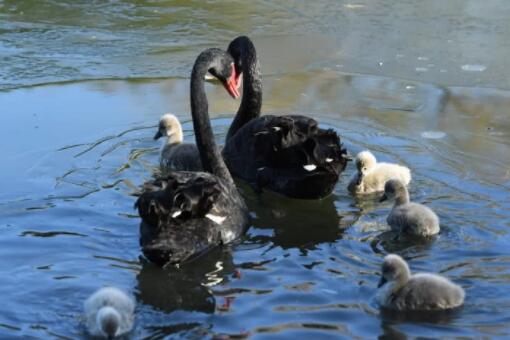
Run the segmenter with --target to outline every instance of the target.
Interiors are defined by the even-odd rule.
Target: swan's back
[[[347,152],[342,146],[339,136],[332,130],[319,129],[317,121],[308,117],[295,115],[287,116],[276,116],[267,115],[251,120],[239,129],[227,142],[223,150],[223,156],[228,167],[232,174],[256,185],[261,188],[266,187],[276,192],[295,198],[318,198],[326,196],[331,193],[341,173],[345,168],[347,161]]]
[[[160,160],[160,164],[162,172],[169,171],[202,171],[202,166],[199,153],[196,145],[188,143],[183,143],[183,133],[182,126],[177,116],[170,113],[166,113],[160,118],[157,132],[154,138],[156,140],[162,137],[164,138],[163,146],[161,150]]]
[[[461,306],[464,300],[465,294],[463,289],[446,278],[441,276],[429,273],[419,273],[411,276],[408,282],[401,288],[392,294],[388,300],[386,307],[398,310],[435,310],[450,309]]]
[[[205,252],[213,247],[231,242],[243,234],[248,222],[246,213],[247,209],[236,188],[225,184],[222,180],[211,174],[203,172],[173,172],[164,178],[151,181],[146,183],[144,193],[140,196],[135,205],[142,219],[140,241],[145,256],[151,261],[159,264],[178,263]]]
[[[421,204],[411,202],[404,204],[394,206],[387,219],[388,225],[394,230],[413,235],[420,236],[424,236],[437,234],[440,229],[438,216],[429,208]]]
[[[117,336],[130,331],[133,325],[135,304],[132,298],[130,297],[120,289],[113,287],[105,287],[98,290],[85,301],[84,306],[87,328],[90,334],[97,336],[108,336],[102,328],[101,318],[107,318],[113,314],[119,317],[119,319],[114,321],[115,330],[113,335]]]
[[[411,173],[409,168],[396,164],[381,162],[383,163],[377,163],[374,169],[370,173],[367,177],[372,181],[376,183],[377,187],[377,191],[384,191],[384,186],[387,181],[391,179],[397,179],[401,181],[404,185],[408,185],[411,180]]]
[[[195,144],[185,143],[176,143],[174,144],[170,144],[164,145],[161,153],[160,164],[162,171],[202,171],[203,169],[200,158],[199,152]]]
[[[377,163],[367,174],[363,176],[361,183],[358,184],[359,173],[357,172],[353,175],[348,186],[348,190],[352,193],[358,193],[358,194],[379,192],[384,190],[385,183],[391,179],[398,179],[405,185],[409,184],[411,180],[411,173],[409,168],[397,164],[387,163]]]

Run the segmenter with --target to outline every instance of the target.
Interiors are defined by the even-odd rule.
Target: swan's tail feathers
[[[277,168],[288,168],[300,169],[304,166],[312,164],[319,170],[339,175],[345,168],[349,158],[346,150],[341,143],[340,137],[334,129],[319,129],[317,121],[311,118],[300,116],[266,116],[259,125],[254,127],[254,145],[257,164],[262,164]]]
[[[221,189],[217,180],[213,178],[197,177],[176,189],[173,194],[173,208],[180,212],[176,217],[198,218],[203,217],[209,212],[221,193]]]
[[[209,212],[221,193],[221,186],[216,177],[201,173],[182,173],[172,173],[165,178],[149,182],[144,185],[147,190],[138,199],[135,204],[142,220],[152,226],[156,227],[170,219],[181,219],[200,218],[205,216]]]
[[[160,191],[150,192],[144,192],[138,199],[135,204],[135,208],[137,208],[140,217],[149,224],[154,226],[158,226],[163,218],[168,215],[168,214],[171,209],[169,202],[166,198],[165,190]]]
[[[339,174],[344,170],[349,159],[347,150],[344,148],[339,136],[333,129],[321,130],[313,139],[316,141],[314,150],[313,151],[313,155],[316,161],[322,165]]]

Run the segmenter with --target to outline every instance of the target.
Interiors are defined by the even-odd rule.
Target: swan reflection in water
[[[137,300],[141,303],[150,305],[155,309],[167,313],[179,310],[206,313],[213,313],[215,309],[215,302],[210,287],[222,283],[228,282],[230,277],[236,273],[230,248],[217,248],[202,256],[192,259],[178,266],[168,266],[163,268],[147,261],[143,261],[141,270],[137,276],[138,286]]]
[[[340,225],[342,217],[338,212],[335,206],[335,198],[333,194],[321,200],[308,200],[290,199],[271,192],[265,192],[260,196],[254,195],[245,195],[246,202],[255,218],[252,219],[252,224],[255,228],[266,229],[273,229],[273,235],[255,235],[250,238],[254,242],[272,242],[274,246],[278,246],[284,249],[293,248],[298,248],[303,251],[314,249],[320,243],[332,243],[341,238],[344,230]],[[249,189],[245,189],[243,193],[250,193]]]
[[[381,333],[378,337],[378,339],[390,339],[405,340],[408,338],[406,334],[398,330],[398,325],[408,323],[432,324],[441,325],[448,325],[454,322],[461,314],[461,310],[459,309],[436,311],[415,311],[411,312],[407,311],[405,312],[385,309],[381,309],[380,313],[381,323]]]
[[[177,266],[167,266],[163,268],[148,261],[142,261],[142,267],[137,276],[137,291],[135,295],[139,306],[148,306],[154,311],[165,313],[160,322],[154,322],[155,317],[150,317],[155,326],[145,327],[152,330],[154,334],[167,335],[189,331],[196,332],[203,332],[209,326],[203,324],[209,320],[197,313],[212,315],[216,310],[221,308],[222,300],[217,303],[212,291],[213,286],[229,282],[231,278],[237,276],[230,248],[226,247],[222,249],[217,248],[199,257],[190,260]],[[171,318],[166,315],[179,311],[190,312],[194,314],[190,316]]]

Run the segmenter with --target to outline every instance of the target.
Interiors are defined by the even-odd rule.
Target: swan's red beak
[[[226,81],[223,85],[230,95],[235,99],[239,98],[240,96],[239,90],[240,84],[239,80],[240,74],[241,73],[238,74],[234,65],[233,63],[231,66],[232,67],[232,71],[231,75]]]

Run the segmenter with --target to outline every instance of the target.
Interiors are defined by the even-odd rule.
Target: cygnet
[[[390,226],[392,230],[397,231],[402,234],[407,234],[417,236],[428,236],[437,234],[440,229],[438,216],[429,208],[421,204],[410,202],[408,191],[404,184],[400,180],[392,179],[386,182],[383,195],[380,200],[381,202],[390,199],[395,199],[395,203],[390,213],[387,218],[387,222]]]
[[[135,304],[134,300],[120,289],[113,287],[105,287],[98,290],[85,301],[84,306],[86,321],[86,325],[88,330],[91,335],[110,339],[128,332],[132,329],[134,320],[134,314]]]
[[[352,177],[348,185],[349,192],[353,194],[365,194],[383,191],[385,183],[390,179],[399,179],[407,186],[411,180],[411,173],[409,168],[397,164],[378,162],[375,157],[369,150],[360,152],[356,157],[355,162],[357,168],[357,172]]]
[[[163,171],[202,171],[202,166],[198,150],[195,144],[183,143],[183,134],[182,127],[177,117],[173,114],[167,113],[160,118],[158,130],[154,138],[156,140],[164,136],[167,138],[163,142],[161,151],[160,164]]]
[[[451,309],[463,305],[465,294],[463,288],[455,284],[445,277],[430,273],[420,273],[412,275],[406,261],[399,256],[394,254],[390,254],[385,257],[382,267],[382,273],[376,296],[377,301],[382,307],[399,311],[413,311],[442,310]]]

